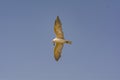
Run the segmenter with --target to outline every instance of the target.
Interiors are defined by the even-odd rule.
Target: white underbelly
[[[65,40],[64,39],[56,38],[53,40],[58,43],[65,43]]]

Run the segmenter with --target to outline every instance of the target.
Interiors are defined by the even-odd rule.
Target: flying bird
[[[62,50],[65,43],[67,44],[71,44],[72,42],[73,41],[65,40],[63,31],[62,30],[62,26],[61,22],[59,18],[59,16],[57,16],[57,17],[54,24],[54,32],[56,36],[52,41],[54,45],[54,57],[57,62],[61,56]]]

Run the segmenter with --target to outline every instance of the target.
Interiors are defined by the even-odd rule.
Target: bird
[[[59,16],[57,16],[54,23],[54,32],[56,36],[52,41],[54,46],[54,57],[57,62],[59,59],[60,59],[63,47],[65,43],[68,44],[72,44],[72,41],[67,40],[64,38],[64,34],[62,28],[62,24],[60,20]]]

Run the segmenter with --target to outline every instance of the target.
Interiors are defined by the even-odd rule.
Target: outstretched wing
[[[55,21],[54,27],[54,31],[55,33],[57,38],[60,38],[64,39],[64,34],[62,30],[62,26],[61,22],[59,18],[59,17],[58,15]]]
[[[54,57],[57,62],[61,56],[63,45],[64,47],[64,44],[58,43],[57,42],[54,48]]]

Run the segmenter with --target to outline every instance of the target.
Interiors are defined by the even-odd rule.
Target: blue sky
[[[120,9],[119,0],[58,0],[60,1],[54,0],[0,0],[0,80],[120,80]],[[54,23],[56,16],[60,17],[63,27],[64,34],[66,39],[72,40],[73,44],[71,45],[65,45],[62,54],[62,56],[58,62],[55,61],[53,55],[53,45],[51,41],[55,36],[53,30]]]

